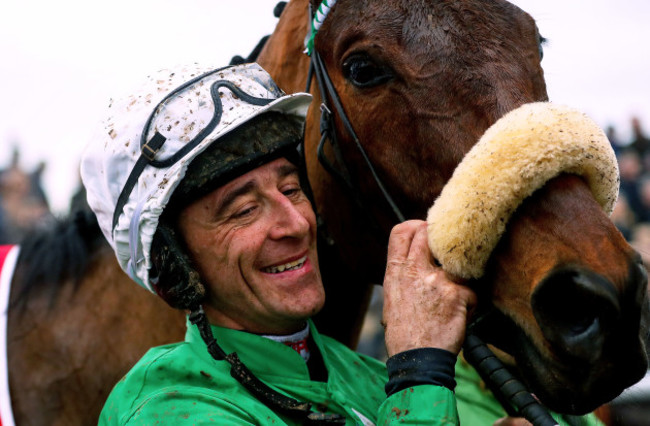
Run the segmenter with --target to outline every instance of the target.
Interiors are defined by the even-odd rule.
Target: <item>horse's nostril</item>
[[[592,272],[573,268],[564,268],[551,274],[538,285],[532,296],[533,313],[546,339],[559,351],[585,361],[594,361],[600,357],[605,339],[620,315],[619,298],[613,285],[603,277]]]

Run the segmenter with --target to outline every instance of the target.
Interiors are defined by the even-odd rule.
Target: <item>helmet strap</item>
[[[152,265],[149,271],[151,282],[157,294],[171,306],[178,309],[187,309],[198,304],[203,300],[205,293],[205,288],[202,283],[200,275],[194,268],[185,248],[182,238],[178,237],[174,226],[170,224],[173,219],[168,217],[170,213],[166,212],[161,217],[154,236],[151,249]]]

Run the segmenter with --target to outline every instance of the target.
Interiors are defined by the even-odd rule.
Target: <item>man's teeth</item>
[[[303,257],[292,262],[286,263],[286,264],[269,267],[264,269],[264,272],[271,273],[276,273],[293,270],[300,268],[304,264],[307,259],[307,256],[303,256]]]

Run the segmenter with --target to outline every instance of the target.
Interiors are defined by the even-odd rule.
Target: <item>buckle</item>
[[[144,144],[142,148],[142,155],[144,155],[147,160],[151,161],[155,158],[158,151],[157,149],[151,149],[151,148],[148,144]]]
[[[157,153],[167,139],[157,131],[152,138],[142,146],[141,151],[142,156],[151,162],[153,162]]]
[[[321,135],[325,134],[329,134],[330,130],[332,127],[332,114],[329,108],[323,103],[321,103],[320,108],[321,113],[320,118],[320,133]]]
[[[148,143],[147,143],[142,147],[141,151],[142,155],[150,161],[153,161],[158,151],[158,149],[154,149],[150,147]]]
[[[327,106],[325,103],[321,103],[320,106],[320,110],[322,115],[327,115],[328,117],[331,116],[331,111]]]

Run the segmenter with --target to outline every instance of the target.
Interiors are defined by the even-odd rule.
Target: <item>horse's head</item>
[[[321,57],[345,111],[381,181],[407,218],[423,218],[461,160],[487,129],[504,114],[526,103],[548,100],[541,64],[542,40],[532,17],[507,1],[368,0],[338,0],[315,37],[315,49]],[[550,407],[561,412],[586,412],[613,397],[642,376],[646,364],[640,327],[646,284],[645,272],[640,267],[639,258],[621,236],[580,178],[562,174],[526,199],[512,217],[501,243],[495,248],[480,286],[482,299],[491,301],[509,328],[496,328],[489,339],[517,364],[530,388]],[[307,162],[317,206],[333,239],[341,245],[342,259],[373,278],[383,269],[377,258],[384,249],[380,239],[369,239],[368,220],[338,191],[336,182],[314,161],[318,134],[318,108],[313,106],[307,129]],[[360,198],[387,235],[395,220],[340,116],[335,113],[340,152],[359,191]],[[304,13],[307,0],[293,0],[283,14],[282,27],[291,17],[295,31],[292,50],[276,51],[275,57],[261,55],[262,63],[285,90],[303,90],[306,77],[306,58],[297,60],[302,71],[298,74],[287,56],[298,54],[306,27]],[[274,33],[271,44],[282,36]],[[324,153],[335,159],[331,150]]]

